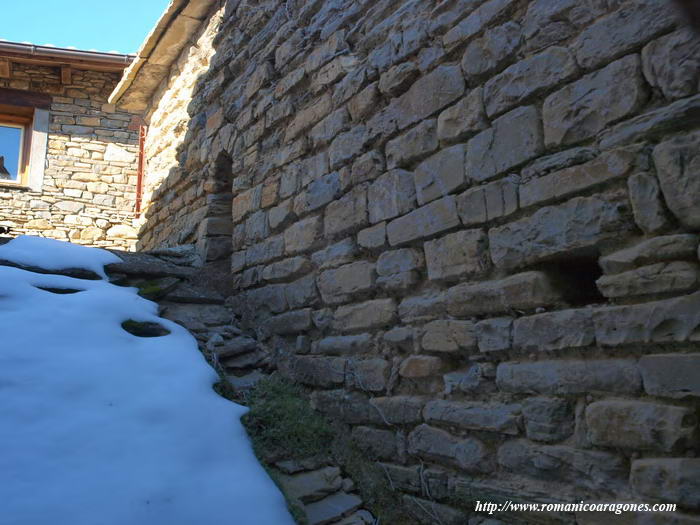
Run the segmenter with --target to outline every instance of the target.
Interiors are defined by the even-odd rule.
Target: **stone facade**
[[[9,226],[13,233],[39,235],[93,246],[133,248],[137,232],[135,218],[139,126],[141,117],[121,110],[107,103],[107,99],[120,77],[121,73],[73,69],[69,83],[63,82],[60,67],[12,62],[10,78],[0,78],[0,87],[51,95],[44,176],[40,188],[20,188],[0,184],[0,225]]]
[[[311,388],[314,407],[353,426],[355,439],[379,462],[420,523],[468,523],[474,500],[548,502],[637,501],[678,503],[679,513],[632,516],[630,523],[694,523],[698,521],[700,362],[700,266],[698,262],[700,110],[698,51],[700,43],[664,0],[578,1],[565,0],[375,1],[244,2],[228,0],[177,59],[151,104],[149,209],[140,242],[145,249],[195,242],[209,260],[230,256],[234,294],[227,302],[274,352],[270,359],[282,374]],[[509,513],[498,517],[506,523],[614,523],[618,516]]]

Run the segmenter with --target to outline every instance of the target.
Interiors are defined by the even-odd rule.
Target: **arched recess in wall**
[[[225,151],[221,151],[206,168],[206,176],[203,186],[206,202],[206,210],[205,217],[198,227],[196,245],[203,262],[209,262],[221,260],[230,257],[232,250],[232,212],[231,208],[232,202],[232,160]]]

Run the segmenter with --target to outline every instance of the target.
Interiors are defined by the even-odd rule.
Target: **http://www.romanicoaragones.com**
[[[628,512],[672,512],[676,511],[676,504],[621,503],[587,503],[583,501],[576,503],[518,503],[509,500],[501,503],[477,500],[475,503],[475,512],[484,512],[489,514],[513,512],[607,512],[616,514],[620,514]]]

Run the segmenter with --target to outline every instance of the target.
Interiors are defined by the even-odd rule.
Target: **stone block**
[[[288,309],[288,305],[286,300],[285,291],[286,285],[282,284],[270,284],[247,292],[245,297],[246,301],[246,306],[257,312],[261,312],[268,311],[272,313],[279,313]]]
[[[617,447],[638,450],[650,450],[664,452],[670,452],[691,445],[697,433],[697,416],[688,408],[640,401],[618,400],[608,400],[591,403],[586,409],[587,436],[592,444],[600,446]]]
[[[341,133],[333,140],[329,148],[330,169],[335,169],[351,161],[356,157],[361,154],[366,143],[366,128],[362,125],[357,125],[347,132]]]
[[[601,308],[594,311],[593,316],[597,344],[604,346],[614,346],[630,344],[682,342],[700,340],[698,329],[700,325],[700,293],[696,292],[685,296],[635,305]]]
[[[529,362],[503,362],[498,365],[496,381],[499,388],[505,392],[520,393],[564,395],[577,394],[586,394],[591,392],[638,393],[641,388],[641,379],[635,361],[630,359],[614,359],[602,360],[595,359],[591,360],[560,360]]]
[[[630,478],[630,484],[637,494],[654,499],[677,504],[683,507],[694,509],[700,509],[700,459],[694,458],[660,458],[656,459],[643,459],[635,460],[632,464]]]
[[[520,205],[524,207],[551,202],[601,185],[611,181],[627,177],[635,167],[640,165],[641,161],[638,148],[627,148],[604,153],[594,160],[545,175],[528,181],[520,186]]]
[[[387,228],[387,234],[390,246],[395,246],[403,244],[419,239],[431,236],[459,225],[460,221],[457,212],[454,196],[447,196],[431,202],[388,223]]]
[[[332,98],[330,93],[325,93],[313,101],[303,109],[297,111],[294,117],[286,129],[285,138],[285,142],[290,142],[303,132],[304,130],[309,128],[318,122],[330,112],[332,107]]]
[[[312,325],[311,318],[311,311],[309,308],[287,312],[271,317],[266,323],[266,325],[272,333],[280,335],[296,334],[310,329]]]
[[[308,134],[311,139],[312,143],[315,148],[328,144],[342,131],[349,125],[349,117],[347,109],[344,107],[333,112],[322,120],[311,129]]]
[[[288,497],[306,503],[320,499],[341,489],[342,485],[342,478],[340,469],[337,467],[326,467],[308,472],[303,472],[290,476],[280,476],[280,483]]]
[[[649,355],[643,356],[639,362],[645,390],[649,395],[674,398],[700,397],[700,376],[698,372],[700,365],[700,354],[671,354]]]
[[[391,366],[389,362],[383,359],[371,359],[361,360],[349,359],[346,370],[346,384],[348,388],[352,388],[368,392],[382,392],[386,387],[388,378],[391,370]]]
[[[259,264],[263,264],[283,255],[285,250],[285,238],[281,235],[277,235],[266,240],[249,247],[245,252],[245,264],[249,266]]]
[[[484,86],[484,101],[486,113],[489,117],[499,114],[519,104],[530,97],[536,96],[576,76],[578,72],[578,68],[572,54],[564,47],[552,46],[542,52],[520,61],[507,68],[502,72],[488,80]]]
[[[414,178],[416,189],[416,194],[419,205],[425,204],[435,199],[446,195],[462,187],[465,183],[465,147],[462,143],[440,151],[419,164],[415,169]]]
[[[419,397],[409,396],[393,396],[391,397],[377,397],[370,399],[370,405],[381,415],[381,419],[385,424],[400,425],[414,424],[422,422],[422,410],[426,400]]]
[[[370,458],[375,460],[379,459],[392,460],[397,457],[397,441],[395,433],[391,431],[362,426],[359,426],[352,429],[352,439],[363,452]]]
[[[620,250],[604,256],[599,259],[599,264],[606,274],[628,271],[640,266],[656,262],[689,259],[695,259],[696,251],[700,241],[696,234],[675,234],[656,237],[641,241],[632,247]]]
[[[390,324],[395,320],[396,314],[396,302],[392,299],[377,299],[356,304],[339,307],[336,311],[334,317],[334,328],[345,332],[382,327]]]
[[[537,159],[521,170],[522,179],[528,180],[545,175],[553,171],[559,170],[587,162],[596,158],[599,154],[598,149],[591,147],[575,147],[541,157]]]
[[[357,242],[360,247],[371,250],[377,250],[386,247],[386,222],[382,222],[359,231],[357,235]]]
[[[428,459],[451,462],[455,464],[465,471],[477,473],[490,471],[493,466],[493,462],[488,450],[482,442],[474,438],[467,438],[461,439],[452,435],[445,431],[424,424],[418,426],[408,435],[408,449],[410,454]]]
[[[573,310],[564,310],[519,318],[514,321],[513,330],[513,348],[526,352],[544,352],[592,346],[595,341],[595,333],[592,318],[592,311],[588,309],[577,309]]]
[[[397,124],[399,129],[403,129],[434,114],[462,96],[465,89],[464,78],[459,66],[441,65],[415,82],[406,93],[397,99],[397,104],[400,109],[398,113]]]
[[[326,237],[331,237],[359,229],[367,224],[368,217],[367,204],[367,187],[356,187],[338,200],[330,202],[326,208],[324,218],[324,232]]]
[[[618,9],[600,19],[584,30],[574,42],[572,47],[575,51],[578,63],[587,69],[592,69],[612,59],[623,55],[676,25],[679,20],[674,10],[654,0],[634,0],[623,5]]]
[[[669,209],[683,225],[693,230],[700,229],[700,133],[693,133],[663,142],[654,148],[653,157],[662,191]]]
[[[516,22],[510,21],[485,32],[482,37],[473,40],[467,47],[463,55],[461,62],[462,69],[469,84],[474,84],[481,77],[489,74],[499,69],[513,58],[522,41],[522,27]]]
[[[574,412],[570,402],[564,399],[548,397],[530,397],[523,401],[522,411],[527,439],[549,443],[564,440],[574,433]]]
[[[316,285],[316,277],[312,274],[308,275],[288,284],[285,289],[285,296],[290,309],[294,309],[318,304],[318,293]]]
[[[375,283],[375,264],[365,261],[359,261],[350,264],[344,265],[334,269],[330,269],[321,273],[318,278],[318,287],[324,302],[331,305],[344,303],[359,295],[372,289]]]
[[[478,343],[479,351],[484,353],[510,350],[512,345],[512,333],[513,319],[509,317],[501,317],[499,318],[493,318],[478,322],[475,327],[475,331]]]
[[[657,263],[614,275],[603,276],[596,281],[599,290],[605,297],[612,298],[639,296],[662,293],[678,293],[687,292],[697,288],[698,283],[700,283],[700,266],[696,263],[680,261],[665,263]]]
[[[466,163],[466,177],[476,181],[485,181],[514,168],[541,154],[543,150],[542,133],[542,126],[538,110],[533,106],[523,106],[515,109],[495,119],[491,128],[485,130],[469,140],[467,148]]]
[[[383,252],[379,257],[376,264],[376,270],[379,276],[386,276],[420,269],[424,267],[425,261],[422,253],[416,249],[410,248],[404,248]]]
[[[659,88],[666,98],[674,99],[692,95],[697,92],[700,81],[700,39],[690,27],[684,27],[675,32],[661,37],[646,45],[642,51],[642,60],[645,77],[652,86]]]
[[[607,129],[602,133],[599,142],[600,148],[609,149],[621,145],[645,140],[662,138],[675,131],[686,131],[693,128],[700,117],[700,95],[695,95],[649,111],[638,116],[629,119]]]
[[[391,170],[378,178],[368,189],[368,203],[370,224],[373,224],[399,216],[409,212],[415,208],[415,186],[413,180],[413,175],[409,172],[401,170]]]
[[[294,216],[292,209],[293,203],[292,199],[288,199],[271,208],[270,209],[267,215],[270,229],[275,230],[278,228],[288,225]]]
[[[413,82],[420,74],[417,66],[412,62],[405,62],[392,67],[380,76],[378,87],[383,94],[395,97],[403,93]]]
[[[474,89],[467,95],[456,103],[442,111],[439,116],[437,122],[437,131],[438,139],[442,142],[451,142],[468,138],[488,127],[484,112],[483,101],[483,89],[480,87]]]
[[[578,251],[595,247],[602,241],[619,236],[621,232],[631,228],[624,212],[623,204],[607,199],[602,196],[591,197],[577,197],[559,205],[540,208],[532,216],[489,230],[489,242],[492,261],[496,267],[510,270],[556,257],[560,257]]]
[[[311,270],[310,262],[307,258],[296,256],[273,263],[265,267],[262,274],[262,278],[268,281],[273,282],[287,281],[304,274]]]
[[[406,166],[417,160],[430,154],[438,148],[437,131],[437,122],[434,118],[423,121],[413,128],[408,130],[403,134],[387,143],[385,149],[387,165],[389,169]]]
[[[443,292],[430,291],[421,295],[410,297],[403,299],[399,305],[399,316],[404,323],[409,323],[431,321],[446,315],[446,298]]]
[[[550,279],[542,272],[525,272],[499,280],[476,283],[462,283],[447,290],[447,307],[450,315],[465,317],[477,315],[505,313],[513,309],[522,310],[533,310],[538,307],[551,305],[561,301],[560,292],[556,289]]]
[[[321,218],[317,216],[313,216],[297,222],[286,229],[284,233],[284,237],[285,253],[290,254],[294,254],[307,251],[313,248],[320,237],[321,231]]]
[[[341,491],[313,503],[308,504],[304,508],[308,522],[312,525],[322,525],[335,522],[341,518],[350,514],[358,509],[362,506],[362,499],[358,496],[354,494],[349,494]]]
[[[353,163],[351,169],[351,185],[354,186],[363,182],[374,180],[386,170],[384,155],[374,149],[358,157]]]
[[[639,173],[631,176],[628,180],[628,190],[631,203],[636,224],[647,234],[652,234],[666,231],[672,228],[672,224],[669,218],[662,200],[660,187],[656,177],[647,173]]]
[[[419,355],[414,355],[408,357],[402,361],[399,370],[399,375],[403,377],[415,379],[429,377],[437,375],[444,371],[445,364],[441,358],[435,356]]]
[[[371,338],[370,334],[358,334],[360,335],[338,336],[331,336],[321,339],[318,343],[316,350],[319,354],[334,355],[339,355],[367,353],[371,351]]]
[[[442,280],[480,277],[487,273],[491,267],[488,251],[486,234],[483,230],[478,229],[474,230],[461,230],[431,241],[425,242],[424,247],[429,280]]]
[[[474,324],[469,321],[445,320],[437,320],[426,324],[424,328],[424,332],[421,342],[421,346],[425,351],[454,353],[460,351],[476,350],[476,336],[474,332]]]
[[[311,404],[313,408],[322,412],[332,419],[340,420],[349,424],[355,425],[359,424],[368,425],[382,425],[383,421],[375,408],[371,406],[366,395],[361,393],[339,389],[340,390],[328,390],[322,391],[316,390],[311,393]]]
[[[519,404],[486,403],[476,402],[458,402],[442,400],[435,400],[427,403],[423,411],[425,422],[431,424],[444,424],[468,430],[487,431],[511,435],[519,434],[519,427],[521,407]]]
[[[338,197],[341,193],[341,184],[339,172],[333,172],[313,180],[307,187],[306,190],[295,198],[294,205],[294,212],[299,216],[318,209],[328,204]]]
[[[292,355],[283,359],[279,367],[284,374],[295,381],[303,384],[321,387],[330,387],[344,383],[345,375],[346,359],[337,357],[298,356]]]
[[[589,74],[557,91],[545,99],[543,107],[544,135],[545,144],[549,147],[575,143],[595,135],[611,123],[637,112],[647,100],[647,93],[642,76],[639,55],[630,55],[612,63],[602,69]]]
[[[311,257],[314,264],[321,270],[336,267],[348,263],[353,262],[357,253],[357,246],[352,238],[348,238],[330,245],[323,249],[313,253]]]
[[[480,6],[446,33],[443,37],[443,44],[446,48],[451,49],[481,32],[485,27],[495,20],[506,15],[509,10],[515,3],[513,0],[489,0]]]
[[[571,447],[558,445],[543,445],[531,443],[525,440],[512,440],[505,443],[498,449],[498,463],[507,470],[538,479],[570,484],[602,494],[614,494],[625,486],[627,469],[622,458],[607,452],[575,449]]]
[[[470,394],[484,392],[490,393],[495,390],[495,385],[485,377],[485,367],[479,364],[473,364],[467,369],[459,370],[445,374],[443,377],[445,388],[445,394],[458,393]]]
[[[374,82],[365,88],[348,102],[348,109],[353,121],[357,122],[361,120],[377,106],[379,97],[378,82]]]
[[[471,188],[456,197],[458,213],[462,222],[466,226],[478,225],[507,216],[518,210],[519,206],[518,190],[519,184],[519,178],[513,175],[497,181]]]

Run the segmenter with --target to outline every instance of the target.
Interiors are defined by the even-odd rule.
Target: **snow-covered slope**
[[[55,275],[43,275],[0,265],[0,525],[174,525],[183,524],[281,525],[293,523],[280,493],[256,460],[239,419],[246,409],[219,397],[211,388],[217,377],[198,351],[194,338],[178,325],[157,317],[157,305],[138,296],[135,289],[115,286],[104,280],[90,281]],[[102,273],[102,266],[115,260],[111,253],[50,240],[21,237],[0,248],[0,259],[52,269],[81,267]],[[136,337],[123,330],[120,323],[128,319],[157,322],[172,332],[167,336],[147,338]],[[38,288],[82,290],[71,294],[58,294]]]

